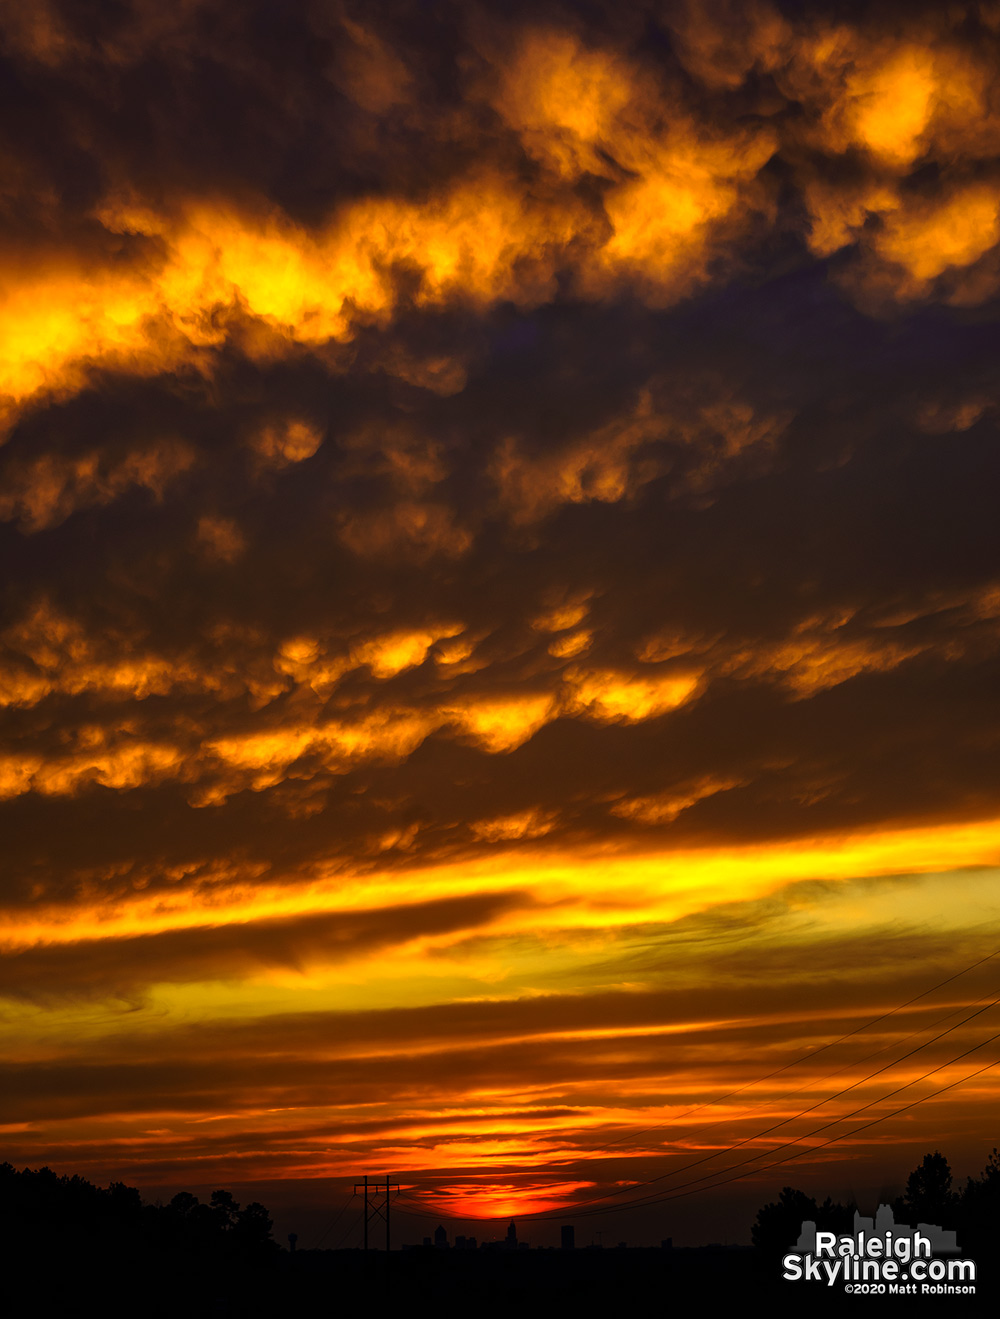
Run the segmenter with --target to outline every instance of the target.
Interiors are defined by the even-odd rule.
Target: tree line
[[[904,1193],[890,1202],[896,1221],[914,1226],[921,1222],[956,1230],[958,1245],[966,1256],[984,1258],[987,1251],[992,1256],[1000,1227],[1000,1153],[994,1148],[980,1177],[968,1177],[964,1185],[956,1187],[948,1160],[938,1151],[928,1153],[908,1177]],[[853,1232],[856,1203],[839,1204],[828,1197],[821,1203],[796,1188],[784,1187],[777,1201],[766,1204],[758,1211],[752,1230],[752,1244],[765,1254],[784,1253],[795,1243],[804,1220],[813,1220],[819,1229],[844,1234]]]
[[[242,1208],[228,1190],[214,1190],[207,1205],[187,1191],[175,1195],[167,1205],[144,1203],[138,1189],[115,1181],[104,1190],[79,1176],[59,1176],[49,1168],[16,1170],[9,1162],[0,1164],[0,1232],[5,1243],[16,1243],[31,1254],[51,1249],[60,1254],[117,1253],[121,1258],[150,1254],[197,1259],[238,1259],[244,1262],[265,1260],[279,1249],[272,1237],[272,1221],[265,1206],[254,1201]]]

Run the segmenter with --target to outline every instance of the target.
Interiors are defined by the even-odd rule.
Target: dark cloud
[[[531,900],[525,895],[508,893],[396,906],[371,912],[348,912],[294,919],[269,919],[173,931],[118,940],[92,939],[32,948],[6,956],[0,988],[1,996],[43,1001],[66,996],[126,996],[155,983],[236,980],[270,970],[305,972],[314,961],[329,965],[423,937],[469,931]]]

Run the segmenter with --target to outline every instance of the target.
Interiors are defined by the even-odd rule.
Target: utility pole
[[[400,1188],[399,1183],[391,1183],[387,1173],[384,1184],[379,1183],[377,1178],[370,1182],[369,1177],[365,1176],[363,1183],[354,1185],[354,1193],[364,1192],[364,1250],[368,1251],[369,1221],[373,1223],[380,1217],[384,1218],[386,1233],[386,1251],[389,1252],[391,1244],[390,1231],[390,1203],[392,1190],[399,1192]]]

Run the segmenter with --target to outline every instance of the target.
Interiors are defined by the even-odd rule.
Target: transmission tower
[[[369,1249],[369,1222],[374,1223],[380,1218],[384,1218],[386,1237],[386,1251],[390,1251],[390,1208],[391,1190],[400,1191],[399,1183],[391,1183],[387,1174],[383,1183],[365,1176],[363,1183],[354,1184],[354,1195],[363,1192],[364,1196],[364,1251]]]

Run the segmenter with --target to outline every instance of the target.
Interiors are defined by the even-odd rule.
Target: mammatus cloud
[[[718,46],[719,15],[678,10],[673,22],[680,58],[703,84],[690,88],[677,67],[657,67],[649,55],[548,26],[498,33],[479,45],[450,129],[475,149],[474,162],[440,176],[429,161],[426,187],[405,197],[384,190],[333,202],[320,222],[305,224],[260,191],[197,196],[189,179],[180,197],[147,196],[136,179],[112,178],[86,214],[87,244],[71,247],[52,242],[19,269],[12,249],[0,326],[5,371],[0,387],[13,402],[84,387],[93,366],[150,374],[191,364],[209,370],[213,353],[232,339],[257,362],[351,340],[362,325],[385,325],[404,305],[431,308],[455,302],[477,309],[508,300],[527,309],[551,301],[563,271],[583,296],[614,297],[626,286],[659,306],[691,292],[720,257],[745,263],[768,226],[778,223],[779,198],[769,167],[781,159],[810,218],[802,237],[818,257],[857,246],[858,259],[845,275],[862,299],[981,301],[995,293],[1000,189],[992,163],[999,134],[990,51],[998,39],[987,23],[975,47],[943,17],[927,17],[907,35],[814,19],[797,27],[764,6],[742,14],[744,65]],[[751,113],[735,114],[725,100],[765,73],[769,84]],[[342,37],[391,65],[395,57],[375,33],[349,25]],[[66,44],[60,64],[71,85],[99,55]],[[112,81],[121,81],[151,50],[126,46],[108,60]],[[27,76],[42,77],[39,43],[21,32]],[[393,107],[358,105],[366,124]],[[275,115],[289,114],[268,88]],[[366,95],[349,76],[347,94]]]
[[[984,5],[850,14],[728,3],[518,14],[488,4],[430,17],[403,9],[225,12],[207,1],[165,11],[140,1],[97,16],[63,4],[0,7],[12,118],[0,195],[0,554],[0,791],[6,1057],[3,1122],[17,1158],[159,1185],[195,1175],[317,1178],[391,1164],[466,1211],[545,1205],[658,1172],[679,1152],[747,1138],[839,1085],[811,1062],[789,1086],[754,1084],[987,955],[998,845],[995,701],[1000,593],[991,495],[998,409],[993,335],[1000,243],[997,17]],[[947,1036],[914,1065],[892,1059],[990,996],[986,969],[842,1048],[830,1063],[878,1105],[868,1071],[889,1059],[904,1084],[938,1063],[959,1083]],[[978,1168],[995,1098],[990,1074],[914,1111],[919,1140],[946,1121]],[[896,1140],[889,1121],[870,1147],[845,1145],[881,1185]],[[721,1128],[691,1133],[680,1115],[705,1104]],[[990,1035],[972,1020],[954,1031],[955,1055]]]

